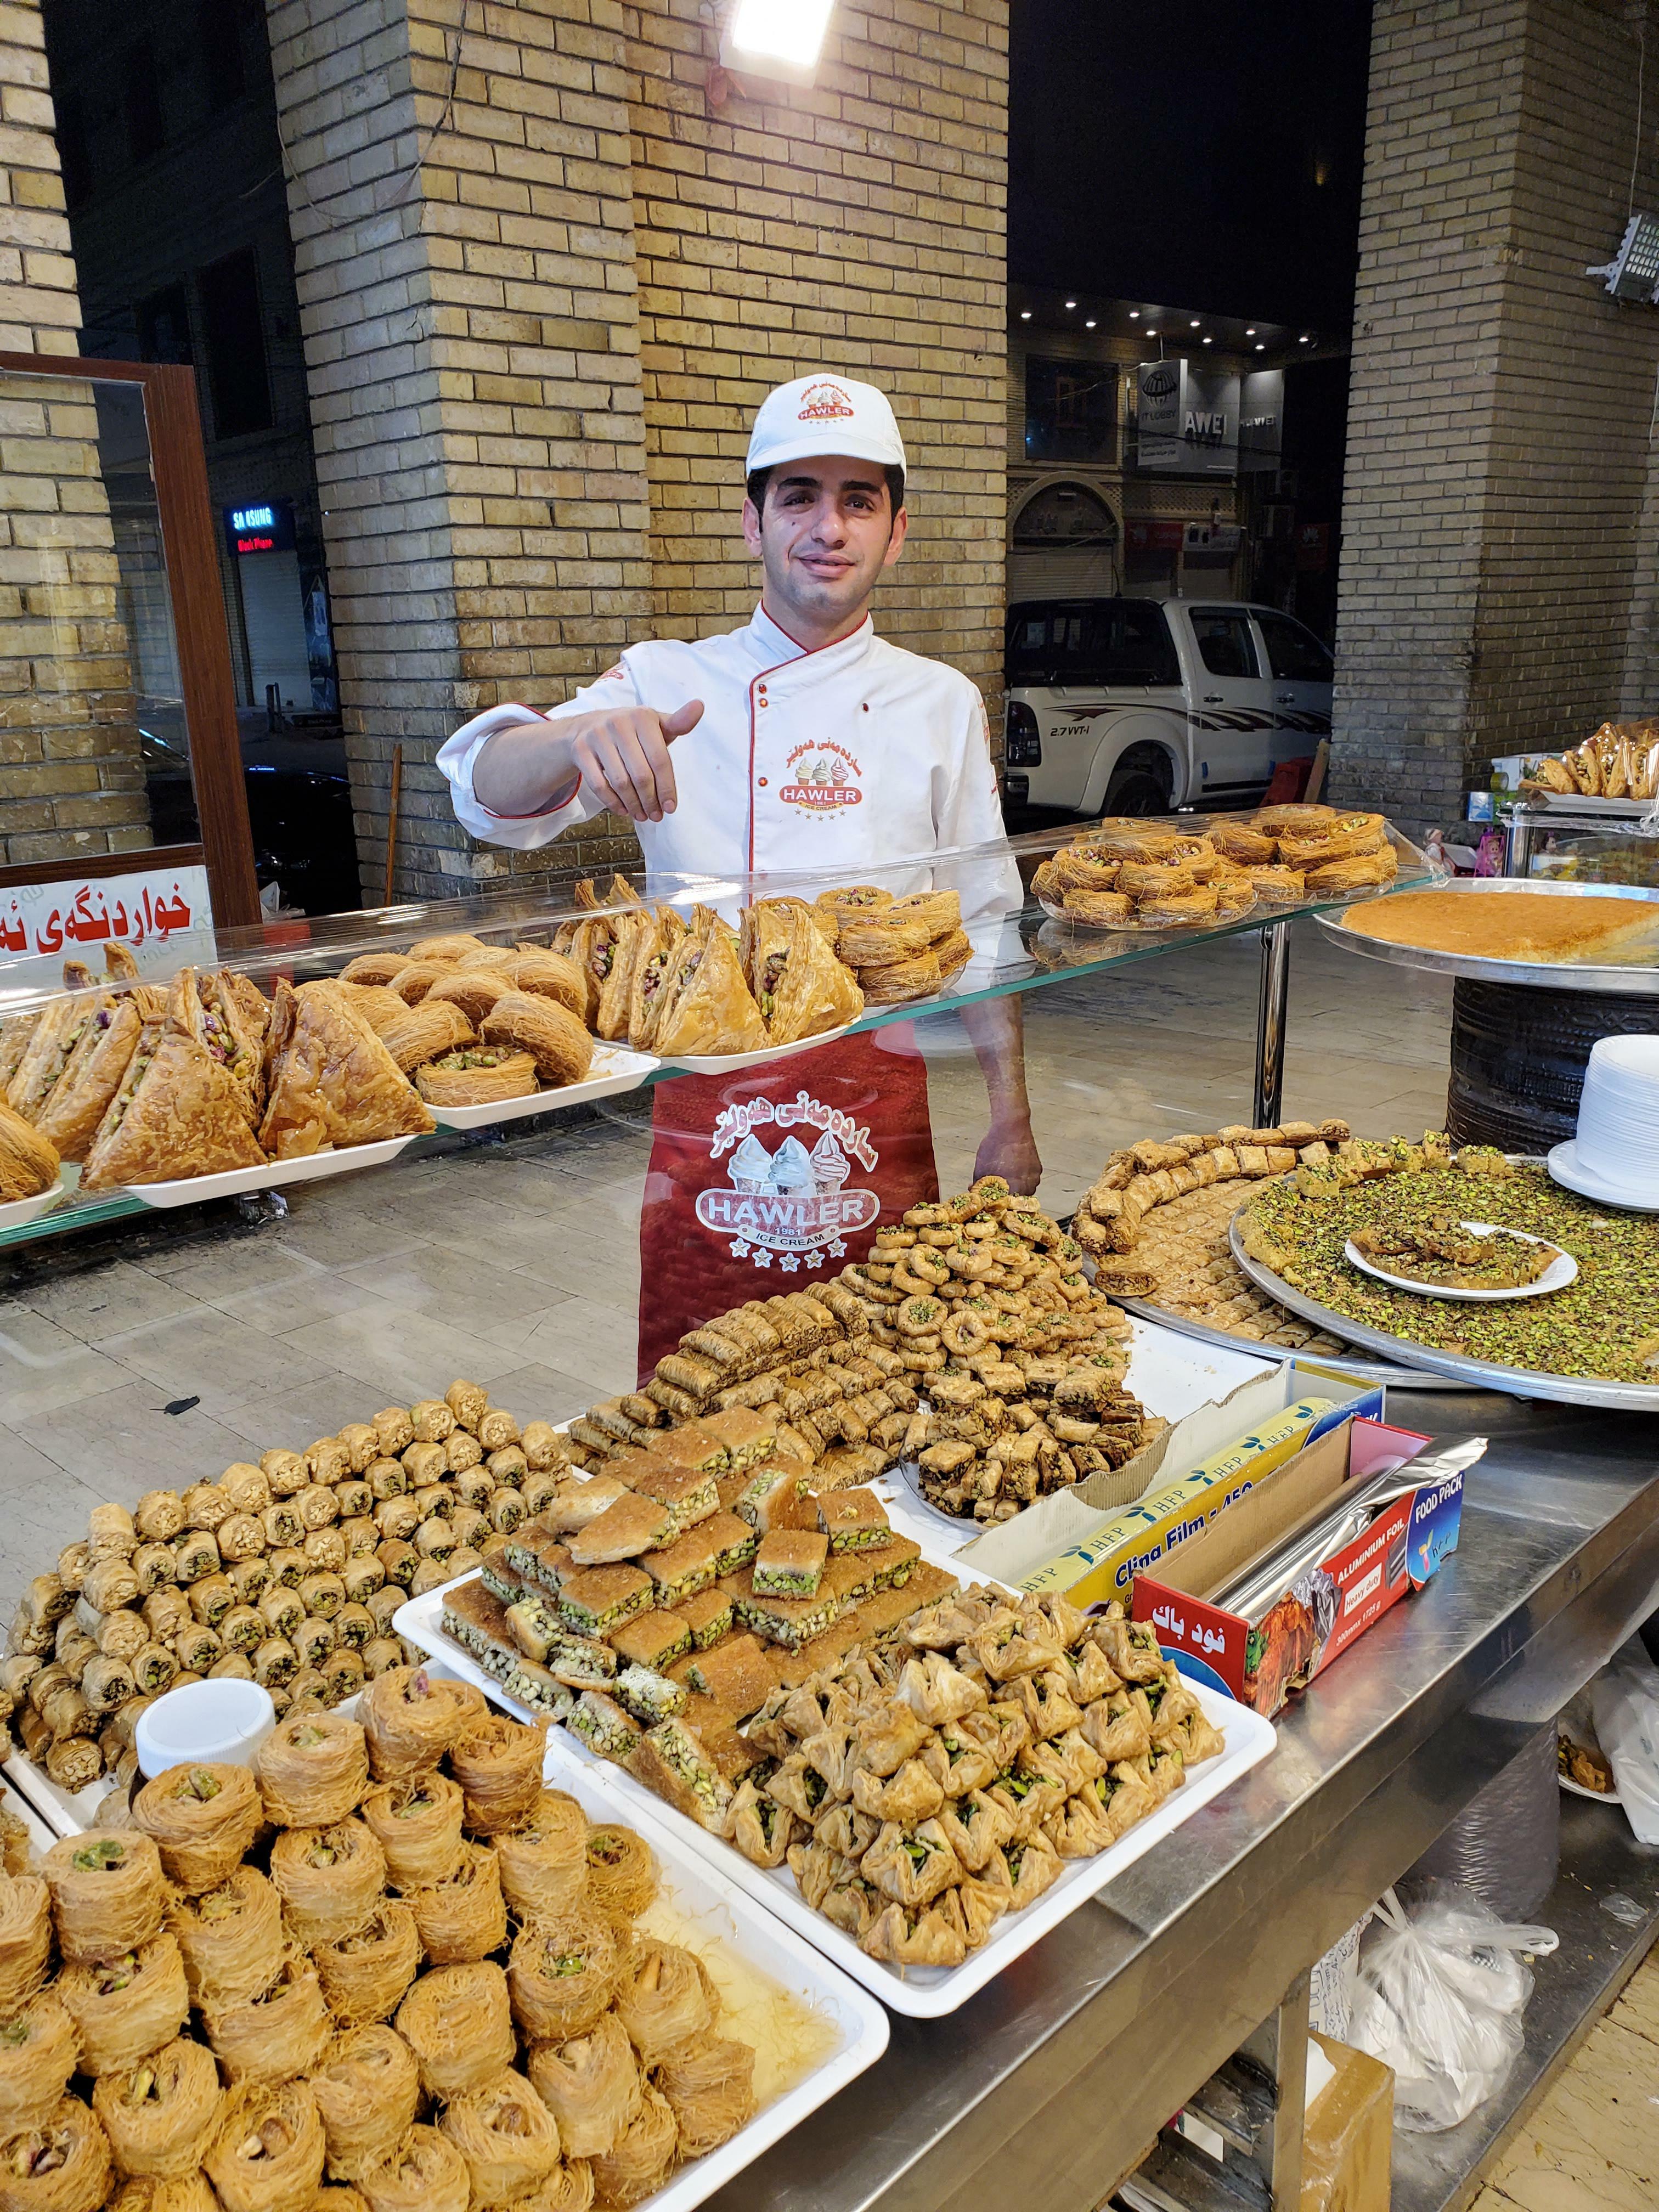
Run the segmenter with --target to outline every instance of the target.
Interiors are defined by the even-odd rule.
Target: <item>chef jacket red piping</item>
[[[815,648],[801,647],[794,659],[776,664],[756,673],[748,688],[750,731],[748,769],[750,790],[749,823],[747,845],[749,873],[755,872],[755,811],[756,686],[781,668],[797,666],[799,660],[825,652],[856,635],[868,618],[867,614],[852,631]],[[798,643],[769,612],[767,618],[793,643]]]

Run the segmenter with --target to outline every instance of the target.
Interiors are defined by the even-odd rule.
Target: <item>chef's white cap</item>
[[[905,453],[892,409],[885,395],[873,386],[822,371],[776,387],[766,397],[757,415],[748,451],[745,474],[797,459],[835,454],[905,470]]]

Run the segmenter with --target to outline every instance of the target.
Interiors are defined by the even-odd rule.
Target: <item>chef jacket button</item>
[[[758,779],[759,788],[766,788],[768,785],[768,779],[763,776]]]

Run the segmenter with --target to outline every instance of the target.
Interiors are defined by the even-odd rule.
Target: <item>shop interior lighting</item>
[[[1310,336],[1305,334],[1299,337],[1298,340],[1298,343],[1305,345],[1311,342]]]
[[[1212,343],[1212,337],[1206,335],[1201,340],[1201,343],[1207,346]]]
[[[1066,309],[1071,310],[1074,309],[1078,304],[1076,299],[1067,299],[1064,303]]]
[[[733,0],[720,42],[720,59],[723,66],[734,71],[808,86],[813,83],[835,0]]]
[[[1258,351],[1261,351],[1266,349],[1264,343],[1259,342],[1255,345],[1255,349]]]
[[[1192,319],[1189,323],[1189,328],[1195,330],[1200,327],[1200,319]]]
[[[1620,300],[1659,305],[1659,217],[1645,212],[1632,213],[1618,249],[1608,264],[1587,267],[1586,275],[1604,278],[1607,293]]]
[[[1031,310],[1021,311],[1020,316],[1020,319],[1024,320],[1028,320],[1031,319]]]
[[[1254,337],[1256,334],[1255,326],[1248,326],[1245,334],[1249,337]]]
[[[1085,329],[1092,330],[1097,327],[1096,319],[1088,319],[1085,322]]]
[[[1140,311],[1138,310],[1129,310],[1129,319],[1139,319]]]

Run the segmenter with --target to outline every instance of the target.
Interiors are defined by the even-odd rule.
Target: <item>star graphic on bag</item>
[[[754,1264],[758,1267],[769,1268],[772,1263],[773,1255],[770,1250],[763,1249],[753,1254]]]
[[[837,1258],[844,1257],[848,1249],[845,1240],[838,1237],[831,1240],[828,1249],[831,1256]]]
[[[741,1259],[750,1255],[750,1246],[747,1240],[740,1237],[732,1240],[729,1247],[731,1256],[737,1259]]]
[[[781,1258],[780,1264],[783,1272],[797,1272],[799,1266],[799,1259],[793,1254],[787,1254]]]
[[[820,1250],[813,1250],[805,1255],[806,1267],[814,1270],[821,1268],[823,1263],[823,1253]]]

